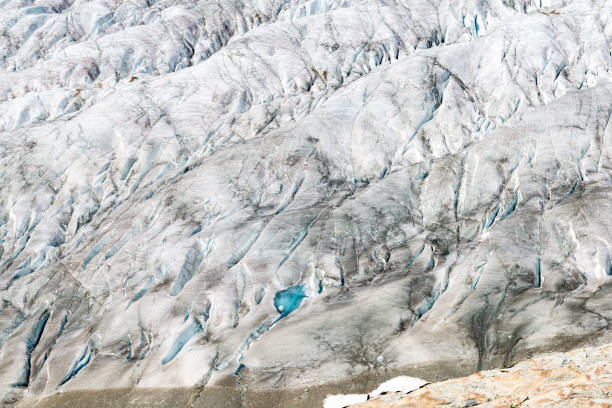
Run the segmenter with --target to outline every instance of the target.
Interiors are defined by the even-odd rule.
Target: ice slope
[[[4,401],[74,389],[216,385],[250,389],[301,387],[341,379],[355,374],[408,367],[431,367],[430,380],[457,366],[467,371],[510,364],[530,352],[564,348],[609,337],[612,288],[612,129],[612,5],[606,1],[440,0],[368,1],[22,1],[0,0],[0,381]]]

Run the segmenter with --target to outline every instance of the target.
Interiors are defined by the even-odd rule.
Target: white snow
[[[427,381],[417,378],[406,376],[399,376],[391,379],[379,385],[376,389],[372,391],[368,394],[371,398],[379,395],[382,393],[390,393],[395,392],[408,393],[415,390],[420,388],[428,383]]]
[[[364,402],[368,399],[366,394],[347,394],[345,395],[328,395],[324,402],[324,408],[343,408],[349,405]]]
[[[375,397],[385,393],[391,393],[400,392],[405,394],[421,388],[429,382],[418,378],[406,376],[397,376],[380,384],[376,389],[367,394],[350,394],[328,395],[325,400],[324,404],[324,408],[342,408],[349,405],[359,403]]]

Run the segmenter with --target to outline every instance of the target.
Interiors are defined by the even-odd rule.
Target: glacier
[[[513,364],[529,355],[612,341],[612,125],[612,3],[603,0],[0,0],[0,405],[26,405],[54,395],[122,389],[135,393],[152,389],[189,390],[193,406],[322,406],[326,394],[362,394],[392,376],[407,375],[434,381]],[[204,401],[215,390],[234,396],[222,404]]]

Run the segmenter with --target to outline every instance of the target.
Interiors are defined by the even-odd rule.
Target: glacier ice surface
[[[86,389],[213,386],[260,390],[307,387],[370,373],[398,372],[432,380],[512,363],[532,353],[610,340],[612,273],[612,125],[612,4],[603,0],[216,0],[0,0],[0,385],[2,401]]]

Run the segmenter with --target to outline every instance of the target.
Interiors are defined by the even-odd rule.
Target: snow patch
[[[380,386],[370,393],[369,392],[369,397],[372,398],[385,393],[397,392],[408,393],[418,389],[429,383],[426,381],[418,378],[406,376],[398,376],[387,381],[379,385]]]
[[[340,395],[328,395],[324,402],[324,408],[343,408],[349,405],[355,404],[367,401],[367,394],[350,394],[344,395],[338,394]]]

